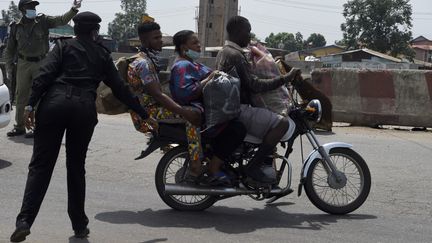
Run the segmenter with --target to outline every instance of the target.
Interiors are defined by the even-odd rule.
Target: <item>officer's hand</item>
[[[72,8],[73,7],[74,9],[78,9],[82,6],[81,5],[82,0],[74,0]]]
[[[30,130],[33,130],[35,126],[35,114],[34,116],[35,112],[34,111],[28,112],[30,111],[24,111],[24,115],[25,127]]]
[[[159,126],[157,120],[153,119],[155,118],[150,117],[144,120],[144,121],[147,126],[152,133],[156,133],[157,135]]]
[[[212,80],[217,72],[218,71],[214,71],[210,73],[206,78],[201,81],[201,85],[203,86],[207,84],[210,80]]]
[[[298,68],[292,68],[287,74],[283,75],[283,77],[287,83],[290,82],[294,83],[300,79],[301,77],[301,70]]]
[[[193,125],[197,127],[201,127],[201,113],[198,111],[190,109],[184,108],[184,110],[182,116]]]

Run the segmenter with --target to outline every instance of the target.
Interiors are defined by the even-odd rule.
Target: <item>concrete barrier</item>
[[[377,125],[393,125],[427,127],[432,127],[432,71],[406,70],[376,70],[354,69],[318,69],[312,72],[312,81],[313,85],[327,95],[330,99],[333,105],[333,121],[346,122],[356,125],[376,126]]]

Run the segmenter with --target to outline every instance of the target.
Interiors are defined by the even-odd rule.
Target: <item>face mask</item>
[[[190,49],[186,51],[185,54],[185,55],[193,60],[195,60],[199,58],[200,56],[200,52],[194,51]]]
[[[26,18],[31,19],[35,19],[37,15],[36,10],[31,10],[27,9],[25,14]]]

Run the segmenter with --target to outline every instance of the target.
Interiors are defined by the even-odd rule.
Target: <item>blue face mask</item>
[[[193,60],[195,60],[199,58],[200,58],[200,52],[194,51],[190,49],[186,51],[185,54],[185,55]]]
[[[27,9],[25,14],[26,18],[31,19],[35,19],[37,15],[36,10]]]

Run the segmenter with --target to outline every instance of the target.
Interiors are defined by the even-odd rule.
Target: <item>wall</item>
[[[432,127],[432,71],[406,70],[379,70],[345,69],[319,69],[312,72],[312,83],[329,97],[333,105],[333,121],[346,122],[356,125],[365,125],[369,126],[382,125],[394,125],[428,127]]]

